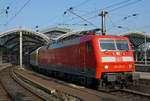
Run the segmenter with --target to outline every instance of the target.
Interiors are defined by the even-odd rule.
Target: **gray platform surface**
[[[150,73],[146,72],[135,72],[139,74],[140,74],[140,79],[145,79],[150,80]]]

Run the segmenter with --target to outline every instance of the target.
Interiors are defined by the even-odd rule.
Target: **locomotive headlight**
[[[116,55],[119,56],[121,54],[118,52],[116,52]]]
[[[105,65],[104,68],[107,69],[108,69],[108,65]]]
[[[132,65],[130,63],[129,68],[132,68]]]

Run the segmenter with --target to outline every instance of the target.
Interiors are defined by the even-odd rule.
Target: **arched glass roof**
[[[133,31],[135,32],[130,32],[122,34],[119,35],[121,36],[128,37],[131,43],[134,48],[138,48],[138,47],[146,42],[146,43],[150,42],[150,34],[143,32],[139,32]]]
[[[13,51],[18,52],[19,50],[20,41],[19,40],[20,36],[20,32],[22,32],[22,41],[23,53],[25,52],[29,52],[29,53],[36,49],[37,48],[41,46],[45,45],[49,43],[49,39],[46,35],[42,34],[41,33],[26,29],[22,28],[18,28],[20,29],[17,29],[5,32],[0,34],[0,43],[1,45],[7,47],[5,48],[9,48]]]

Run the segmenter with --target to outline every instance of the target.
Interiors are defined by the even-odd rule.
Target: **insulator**
[[[8,5],[6,9],[8,10],[10,7]]]
[[[66,12],[65,10],[64,14],[68,13]]]
[[[8,10],[7,9],[5,13],[8,14]]]

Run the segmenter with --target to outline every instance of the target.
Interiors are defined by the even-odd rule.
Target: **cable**
[[[93,13],[98,12],[102,10],[107,10],[105,9],[111,8],[115,6],[117,6],[128,2],[132,0],[125,0],[120,2],[119,2],[105,7],[94,11],[89,12],[89,13]]]
[[[83,5],[84,4],[89,2],[89,0],[84,0],[84,1],[77,5],[70,8],[77,8]],[[56,17],[59,17],[57,16],[53,18],[56,19]],[[54,25],[58,25],[60,24],[56,24]],[[54,21],[53,19],[52,21]],[[63,13],[63,15],[64,15],[64,14]]]
[[[98,17],[98,15],[94,15],[96,16],[93,16],[85,19],[90,20],[94,18]],[[81,21],[76,23],[74,24],[76,24],[84,22],[85,21]],[[96,27],[97,27],[97,26],[96,25]]]
[[[68,11],[74,15],[78,17],[84,21],[85,21],[91,25],[93,25],[94,27],[98,27],[96,26],[92,23],[90,22],[86,19],[78,15],[71,10],[69,9]]]
[[[132,0],[124,0],[124,1],[110,5],[100,9],[89,12],[86,14],[82,16],[84,16],[88,14],[90,14],[101,11],[102,10],[104,10],[112,7],[115,6],[122,5],[120,4],[126,3]]]
[[[132,30],[128,27],[124,27],[124,26],[114,24],[112,21],[110,16],[108,14],[108,17],[110,21],[112,24],[112,25],[108,30],[109,32],[112,28],[125,29],[126,29],[126,31]],[[135,16],[135,14],[132,14],[132,16]],[[120,25],[120,22],[123,20],[119,21],[116,22],[119,22]]]
[[[108,30],[109,32],[112,28],[125,29],[127,30],[125,31],[128,31],[132,29],[128,27],[126,27],[119,25],[114,24],[109,16],[108,17],[110,20],[112,24],[112,25]],[[117,23],[121,24],[119,23],[123,21],[122,19],[121,21],[117,21]],[[133,13],[132,15],[134,15]]]
[[[83,5],[84,4],[89,2],[89,0],[84,0],[84,1],[77,5],[71,8],[77,8]]]
[[[132,0],[125,0],[120,2],[119,2],[105,7],[100,9],[96,10],[86,13],[83,15],[81,16],[85,16],[93,13],[98,12],[101,10],[103,10],[114,7],[115,6],[117,6],[128,2]],[[75,17],[75,18],[72,19],[74,20],[79,17]],[[71,18],[69,21],[72,20]]]
[[[11,17],[7,24],[11,22],[20,12],[24,9],[31,0],[28,0],[18,11],[13,17]]]
[[[110,12],[120,9],[124,7],[126,7],[139,2],[143,0],[134,0],[136,1],[132,2],[126,4],[113,9],[109,10],[109,12]]]
[[[0,11],[0,15],[2,15],[6,10],[5,8],[1,13]]]
[[[90,26],[87,24],[59,24],[57,25],[64,26]]]
[[[13,4],[14,0],[12,0],[9,5],[10,6]]]
[[[110,16],[108,14],[108,17],[110,21],[112,24],[113,27],[115,25],[112,20]]]

